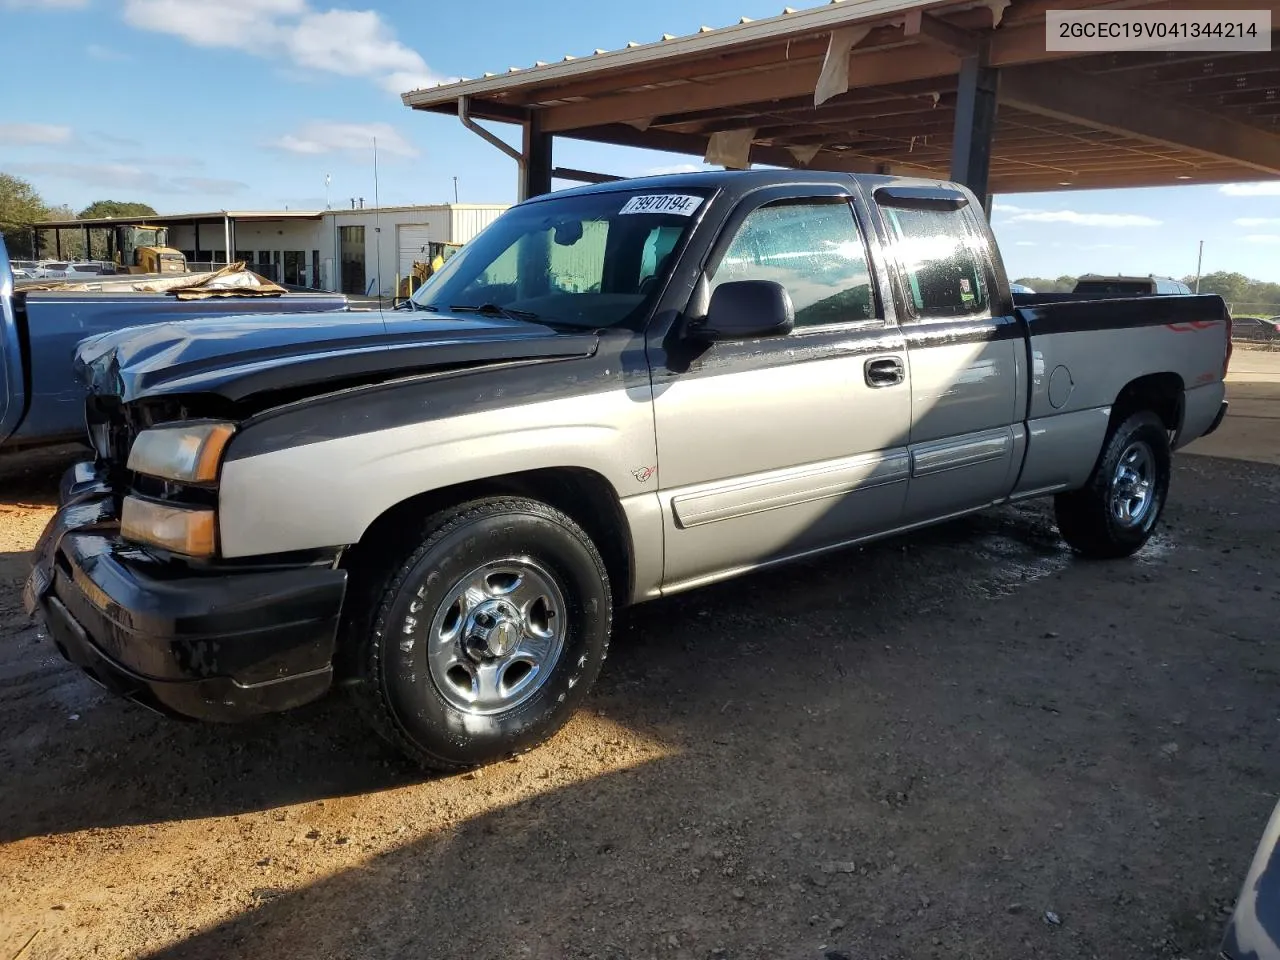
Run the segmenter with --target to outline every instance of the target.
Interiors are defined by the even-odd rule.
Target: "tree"
[[[40,255],[44,258],[60,257],[69,260],[85,259],[87,255],[83,232],[77,229],[62,228],[60,246],[53,230],[40,230]],[[53,206],[46,206],[41,220],[56,220],[62,221],[78,219],[75,213],[66,203]]]
[[[1055,279],[1032,277],[1017,278],[1014,282],[1024,285],[1040,293],[1054,293],[1071,292],[1074,288],[1077,278],[1068,276],[1061,276]]]
[[[1198,290],[1202,294],[1215,294],[1222,297],[1235,315],[1275,315],[1280,309],[1280,284],[1254,280],[1236,272],[1218,271],[1201,276]],[[1191,276],[1183,279],[1191,288],[1195,289],[1195,277]]]
[[[157,215],[157,211],[147,203],[110,200],[100,200],[92,203],[75,215],[79,219],[90,219],[114,217],[149,217]],[[107,230],[95,229],[90,232],[91,248],[90,259],[108,259],[109,249]]]
[[[148,204],[140,202],[129,202],[110,200],[100,200],[92,203],[80,211],[78,215],[78,219],[89,219],[113,217],[132,217],[153,216],[157,215],[157,211]]]
[[[0,231],[12,257],[32,257],[32,236],[31,225],[46,216],[46,205],[33,186],[28,182],[18,177],[0,172]]]

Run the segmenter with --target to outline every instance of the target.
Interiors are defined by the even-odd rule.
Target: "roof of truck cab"
[[[765,168],[742,171],[725,170],[667,174],[618,180],[564,189],[532,198],[527,203],[541,202],[568,197],[614,192],[696,189],[730,189],[738,193],[775,185],[844,184],[855,182],[870,190],[886,186],[939,188],[961,192],[963,188],[954,183],[943,180],[873,174],[856,174],[836,172]]]

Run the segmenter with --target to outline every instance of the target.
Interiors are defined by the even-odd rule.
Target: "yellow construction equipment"
[[[431,276],[441,268],[447,260],[461,248],[462,244],[431,241],[421,251],[427,255],[427,260],[414,260],[410,275],[400,279],[397,292],[397,298],[407,298]]]
[[[141,224],[115,227],[114,258],[119,272],[134,274],[183,274],[189,271],[187,262],[182,252],[167,245],[168,233],[167,228]]]

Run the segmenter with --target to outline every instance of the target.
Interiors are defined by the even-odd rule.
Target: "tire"
[[[543,503],[525,499],[493,497],[438,513],[424,523],[416,547],[391,565],[371,594],[366,615],[356,619],[349,641],[361,645],[356,698],[375,730],[412,760],[429,769],[451,771],[482,765],[534,748],[558,731],[586,697],[607,656],[613,603],[604,564],[592,541],[570,517]],[[469,583],[471,594],[458,594]]]
[[[1157,415],[1141,410],[1126,417],[1110,430],[1095,468],[1084,488],[1055,496],[1055,514],[1060,533],[1070,547],[1085,557],[1097,559],[1114,559],[1130,556],[1143,547],[1153,533],[1166,503],[1171,473],[1171,455],[1168,429]]]

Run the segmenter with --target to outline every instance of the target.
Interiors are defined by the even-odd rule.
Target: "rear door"
[[[651,351],[654,382],[654,407],[665,536],[665,585],[679,587],[840,543],[897,525],[906,491],[910,397],[902,338],[878,297],[876,274],[855,210],[855,199],[840,187],[811,185],[761,190],[740,202],[708,254],[704,270],[712,290],[724,281],[773,279],[786,286],[795,307],[796,327],[790,335],[690,348],[677,342]]]
[[[1026,439],[1016,408],[1020,372],[1025,366],[1025,340],[1013,315],[1001,315],[1000,289],[989,253],[991,243],[966,195],[951,188],[881,188],[873,192],[887,235],[902,304],[901,323],[910,364],[912,414],[910,436],[911,477],[903,520],[908,523],[939,518],[984,506],[1005,497],[1011,489]]]

